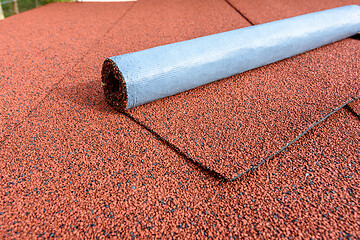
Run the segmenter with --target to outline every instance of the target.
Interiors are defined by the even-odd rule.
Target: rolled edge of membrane
[[[128,98],[127,97],[126,84],[123,76],[116,64],[113,60],[107,58],[104,62],[102,68],[101,76],[102,80],[102,85],[104,92],[106,100],[112,107],[119,111],[124,111],[127,106],[127,102]]]
[[[304,15],[226,32],[220,33],[186,41],[156,47],[140,51],[112,57],[105,60],[102,70],[102,81],[106,99],[109,104],[117,110],[122,111],[194,88],[227,77],[281,60],[345,38],[355,34],[360,31],[360,5],[350,5],[342,7]],[[261,39],[258,33],[273,33],[266,39]],[[219,41],[226,47],[218,48]],[[184,54],[187,50],[195,54]],[[301,25],[300,31],[294,26]],[[315,21],[320,21],[316,24],[311,23]],[[121,73],[118,67],[122,69]]]

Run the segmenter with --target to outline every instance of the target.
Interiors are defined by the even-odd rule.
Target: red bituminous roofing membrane
[[[279,150],[298,136],[314,123],[321,119],[338,106],[359,95],[360,85],[358,81],[359,73],[353,70],[359,63],[360,49],[356,40],[347,40],[277,63],[238,75],[168,99],[139,107],[128,112],[152,129],[183,152],[192,159],[230,179],[235,178],[256,165]]]
[[[85,3],[81,4],[75,3],[73,4],[50,4],[1,21],[0,46],[1,57],[0,62],[0,77],[1,81],[0,90],[0,141],[14,129],[15,125],[20,123],[29,113],[33,107],[41,101],[48,93],[52,85],[56,83],[82,59],[86,52],[90,50],[120,18],[131,7],[131,3],[116,3],[112,5],[101,3],[94,5]]]
[[[351,39],[318,49],[308,53],[218,82],[160,101],[155,102],[129,111],[131,115],[143,124],[150,128],[180,151],[195,161],[229,179],[234,179],[252,168],[257,166],[293,140],[313,124],[324,117],[335,108],[339,106],[360,94],[357,70],[359,53],[358,41]]]
[[[237,10],[225,1],[161,1],[149,0],[130,3],[84,3],[52,4],[11,17],[0,22],[0,27],[6,29],[20,27],[23,31],[6,35],[1,31],[0,37],[8,46],[0,48],[3,54],[0,92],[3,138],[0,147],[1,188],[0,203],[0,235],[5,238],[55,237],[68,238],[123,237],[196,238],[265,237],[344,238],[359,237],[359,161],[360,131],[357,101],[333,114],[308,132],[278,155],[234,181],[227,181],[250,167],[258,160],[290,141],[313,123],[358,93],[358,40],[347,39],[298,56],[121,113],[117,112],[106,104],[101,87],[100,73],[103,60],[107,57],[251,25],[240,13],[253,22],[263,22],[262,16],[271,17],[278,7],[284,5],[283,1],[273,1],[266,5],[253,6],[249,0],[244,10],[232,2]],[[319,8],[304,4],[307,8],[300,13],[296,5],[288,5],[288,11],[294,15],[339,6],[330,1]],[[216,154],[226,157],[213,164]],[[37,44],[36,36],[41,36],[44,40]],[[17,46],[14,39],[21,42]]]
[[[332,8],[340,7],[346,5],[358,5],[358,0],[334,0],[304,1],[290,0],[286,1],[272,0],[227,0],[230,4],[242,14],[247,19],[254,24],[259,24],[279,20],[284,18],[288,18],[312,12],[320,11]]]

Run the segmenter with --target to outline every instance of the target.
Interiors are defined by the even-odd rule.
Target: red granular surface
[[[104,35],[134,3],[115,3],[111,5],[103,3],[96,4],[62,3],[60,4],[51,4],[4,19],[0,23],[0,51],[1,55],[0,62],[0,142],[7,135],[30,113],[31,109],[45,97],[52,85],[58,82],[78,61],[82,61],[86,52],[101,39]]]
[[[223,182],[185,160],[155,139],[148,132],[109,108],[104,101],[95,104],[99,106],[91,112],[91,107],[50,98],[19,128],[18,132],[1,147],[0,157],[2,162],[0,230],[1,236],[25,238],[41,236],[46,237],[54,236],[63,238],[112,236],[125,237],[137,236],[142,238],[146,236],[176,238],[228,237],[233,236],[250,237],[323,237],[328,238],[358,236],[359,206],[359,122],[346,111],[334,115],[292,146],[283,154],[268,162],[255,172],[234,182]]]
[[[343,6],[348,5],[359,5],[359,1],[355,0],[316,0],[318,1],[310,0],[303,1],[293,0],[228,0],[232,5],[254,24],[259,24],[278,20],[282,19],[296,16],[329,9]]]
[[[98,238],[110,237],[115,238],[185,238],[189,239],[210,237],[225,238],[236,236],[246,238],[296,238],[359,238],[359,159],[360,133],[359,120],[347,108],[333,115],[305,135],[280,155],[268,161],[258,169],[233,182],[225,181],[217,175],[193,164],[192,160],[184,158],[149,132],[126,116],[113,110],[105,101],[100,80],[101,65],[106,57],[144,48],[237,28],[246,23],[232,8],[222,1],[160,1],[148,0],[137,2],[98,42],[87,49],[80,60],[69,60],[73,66],[69,71],[61,73],[48,88],[45,96],[32,95],[29,114],[20,115],[21,121],[0,147],[0,237],[5,238]],[[294,58],[265,68],[253,71],[252,82],[257,71],[263,71],[271,76],[273,69],[288,66],[298,65],[298,72],[307,68],[318,68],[317,57],[321,53],[328,57],[346,52],[346,46],[354,46],[347,40],[310,53],[306,57]],[[337,64],[329,64],[336,69],[328,74],[336,77],[339,70],[348,68],[339,56]],[[215,85],[226,86],[228,79],[209,86],[208,94],[218,95]],[[352,75],[345,71],[339,83],[339,91],[343,88]],[[101,4],[88,4],[94,7],[94,14],[101,15]],[[125,5],[108,3],[109,7],[115,12]],[[50,73],[53,60],[49,59],[43,71]],[[357,64],[348,57],[348,64],[357,69]],[[106,23],[98,22],[86,28],[94,28]],[[25,59],[19,58],[25,66],[31,67]],[[49,79],[38,79],[40,85]],[[21,19],[16,24],[20,25],[23,14],[16,16]],[[158,101],[166,104],[171,98]],[[30,11],[25,14],[31,15],[34,11]],[[240,75],[233,79],[244,78]],[[45,8],[35,10],[42,12]]]

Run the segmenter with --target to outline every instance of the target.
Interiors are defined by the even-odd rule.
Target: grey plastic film
[[[360,6],[352,5],[309,14],[226,32],[189,40],[113,57],[105,60],[102,71],[102,78],[105,94],[109,103],[119,110],[128,109],[169,96],[224,78],[296,55],[313,49],[348,37],[357,34],[360,29]]]

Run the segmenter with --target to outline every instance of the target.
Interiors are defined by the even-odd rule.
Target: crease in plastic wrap
[[[201,86],[214,81],[234,75],[290,57],[351,36],[357,34],[360,29],[360,7],[356,5],[351,5],[272,22],[184,41],[112,57],[105,60],[102,70],[102,81],[106,99],[113,107],[120,111],[128,109],[166,97]]]

